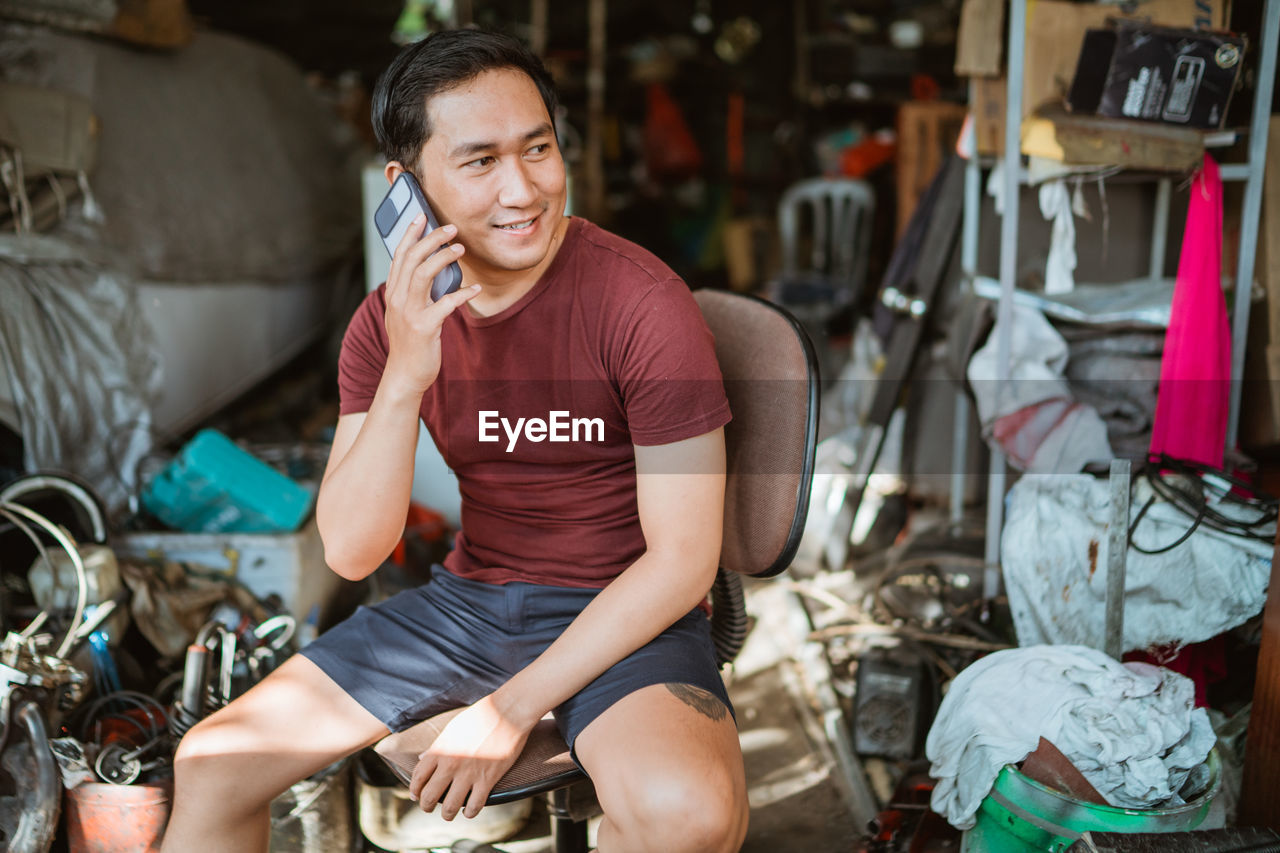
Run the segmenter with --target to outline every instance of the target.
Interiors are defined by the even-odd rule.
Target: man
[[[653,255],[580,219],[565,217],[566,177],[553,129],[554,89],[542,65],[517,41],[491,33],[456,31],[437,34],[399,54],[374,92],[374,121],[392,182],[406,169],[417,179],[443,227],[423,237],[417,221],[395,252],[387,283],[369,296],[350,324],[340,359],[341,415],[316,506],[329,567],[349,579],[365,578],[385,559],[403,532],[420,418],[427,426],[460,482],[464,510],[456,546],[428,584],[361,611],[326,633],[250,691],[188,732],[177,753],[175,806],[164,844],[165,853],[267,850],[269,801],[289,785],[413,722],[452,707],[466,706],[420,758],[410,790],[424,809],[473,816],[519,753],[534,723],[550,710],[596,788],[605,815],[597,840],[601,851],[731,851],[740,847],[748,822],[742,757],[701,605],[714,577],[720,548],[725,464],[722,427],[730,418],[708,331],[685,285]],[[433,304],[431,279],[454,259],[464,272],[464,287]]]

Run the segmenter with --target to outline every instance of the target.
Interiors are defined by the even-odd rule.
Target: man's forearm
[[[531,727],[544,714],[575,694],[607,669],[653,639],[704,599],[716,575],[715,559],[649,552],[641,556],[593,600],[547,650],[494,694],[499,708],[520,724]]]
[[[385,381],[380,387],[354,441],[334,469],[327,473],[317,500],[317,522],[325,548],[326,561],[335,572],[349,579],[360,579],[372,572],[386,558],[402,535],[412,487],[414,460],[419,433],[420,393],[399,390]]]

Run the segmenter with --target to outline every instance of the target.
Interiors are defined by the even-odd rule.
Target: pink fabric
[[[1218,164],[1206,154],[1201,171],[1194,178],[1161,368],[1161,376],[1150,451],[1222,468],[1228,415],[1231,368],[1230,331],[1221,283],[1222,222],[1222,187]]]

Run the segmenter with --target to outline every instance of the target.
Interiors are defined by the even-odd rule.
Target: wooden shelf
[[[1021,137],[1022,153],[1061,162],[1082,165],[1105,165],[1166,171],[1183,171],[1195,167],[1202,161],[1205,149],[1205,131],[1159,123],[1072,114],[1056,108],[1045,108],[1024,120]]]

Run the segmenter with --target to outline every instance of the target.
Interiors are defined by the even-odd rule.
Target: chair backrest
[[[694,295],[715,338],[715,346],[733,417],[725,430],[728,467],[721,569],[754,576],[771,576],[785,570],[796,553],[807,513],[817,435],[819,387],[816,355],[806,333],[792,317],[775,305],[753,297],[721,291],[699,290]]]
[[[805,272],[814,272],[843,283],[855,297],[864,283],[874,214],[874,191],[865,181],[846,178],[812,178],[795,183],[785,191],[778,205],[778,222],[784,275]],[[799,259],[804,208],[809,208],[811,227],[809,235],[809,263],[803,267]]]

